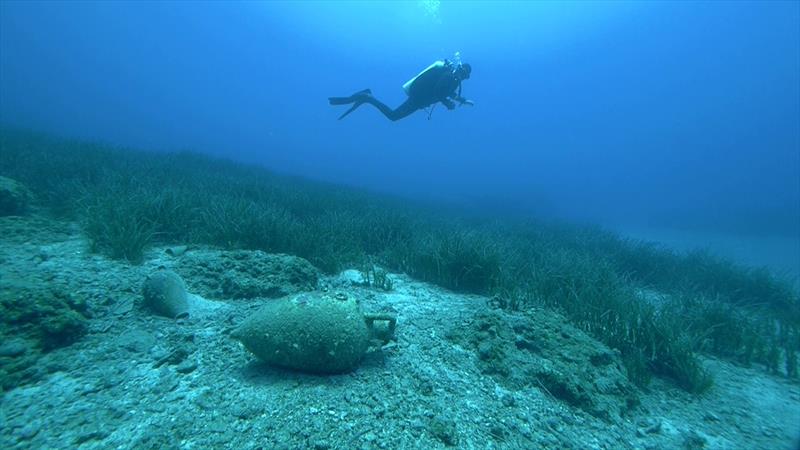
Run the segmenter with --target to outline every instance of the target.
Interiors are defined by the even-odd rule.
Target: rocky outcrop
[[[560,318],[554,313],[543,310],[533,310],[525,314],[508,315],[497,313],[486,313],[478,315],[468,326],[453,328],[448,335],[449,339],[461,346],[476,352],[482,369],[512,390],[518,390],[530,385],[539,388],[555,398],[607,421],[617,421],[638,404],[635,387],[629,382],[619,355]]]
[[[33,199],[33,195],[29,189],[17,181],[6,177],[0,176],[0,216],[24,215],[27,212]]]
[[[303,258],[281,254],[270,254],[260,251],[244,251],[197,250],[188,252],[182,256],[174,270],[185,279],[190,291],[211,299],[233,299],[276,298],[299,292],[312,290],[316,288],[319,274],[315,267]]]

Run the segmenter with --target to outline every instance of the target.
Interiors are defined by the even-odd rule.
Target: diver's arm
[[[474,106],[474,102],[465,98],[458,96],[452,95],[454,96],[450,96],[440,101],[446,106],[450,109],[454,109],[455,105],[453,101],[458,102],[459,106],[463,105]]]
[[[455,93],[447,93],[446,87],[440,79],[436,86],[436,92],[439,92],[439,101],[449,109],[447,110],[453,110],[455,107],[455,105],[451,99]]]
[[[461,95],[462,90],[462,86],[460,82],[457,90],[458,92],[448,97],[451,98],[459,103],[459,105],[466,105],[473,106],[474,102],[465,98]]]
[[[459,95],[455,95],[450,97],[453,101],[454,100],[459,103],[460,107],[462,105],[474,106],[474,102]]]
[[[453,80],[452,76],[449,72],[445,72],[439,76],[439,78],[435,84],[433,91],[437,97],[446,99],[452,96],[454,92],[454,88],[451,84]]]
[[[441,96],[439,101],[451,110],[455,108],[454,100],[460,104],[458,105],[473,105],[471,101],[461,97],[461,84],[459,81],[457,86],[453,86],[454,80],[451,74],[448,73],[440,78],[435,86],[435,91]]]
[[[473,101],[462,97],[463,98],[456,99],[458,100],[460,105],[474,106],[474,102]]]

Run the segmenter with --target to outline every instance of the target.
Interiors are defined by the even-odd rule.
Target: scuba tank
[[[438,60],[433,63],[402,85],[404,92],[409,95],[411,87],[418,78],[429,71],[436,68],[447,67],[454,73],[462,64],[460,51],[455,51],[452,62],[450,59]]]
[[[418,74],[408,81],[401,86],[406,94],[409,95],[411,87],[416,80],[421,76],[427,72],[433,69],[443,67],[450,64],[449,61],[445,60],[444,61],[438,60],[440,61],[436,61],[427,67]]]
[[[460,52],[456,52],[454,56],[454,62],[448,59],[438,60],[431,64],[415,76],[402,85],[403,90],[407,96],[410,96],[413,87],[416,81],[431,71],[444,68],[451,72],[455,72],[462,65]],[[437,103],[435,103],[424,109],[428,112],[428,119],[430,120],[433,111]]]

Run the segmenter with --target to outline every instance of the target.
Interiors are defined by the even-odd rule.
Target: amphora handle
[[[384,321],[388,322],[388,333],[381,338],[383,345],[387,344],[394,335],[396,326],[397,318],[395,313],[365,313],[363,316],[370,333],[374,335],[374,322],[379,321]]]

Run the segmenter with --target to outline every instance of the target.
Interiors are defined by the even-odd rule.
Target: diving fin
[[[371,96],[371,89],[366,89],[359,91],[348,97],[329,97],[329,105],[340,105],[349,104],[355,102],[357,97],[361,95],[370,94]]]
[[[365,102],[360,101],[356,101],[351,108],[350,108],[345,112],[341,115],[339,116],[338,120],[341,120],[352,112],[364,103]]]

